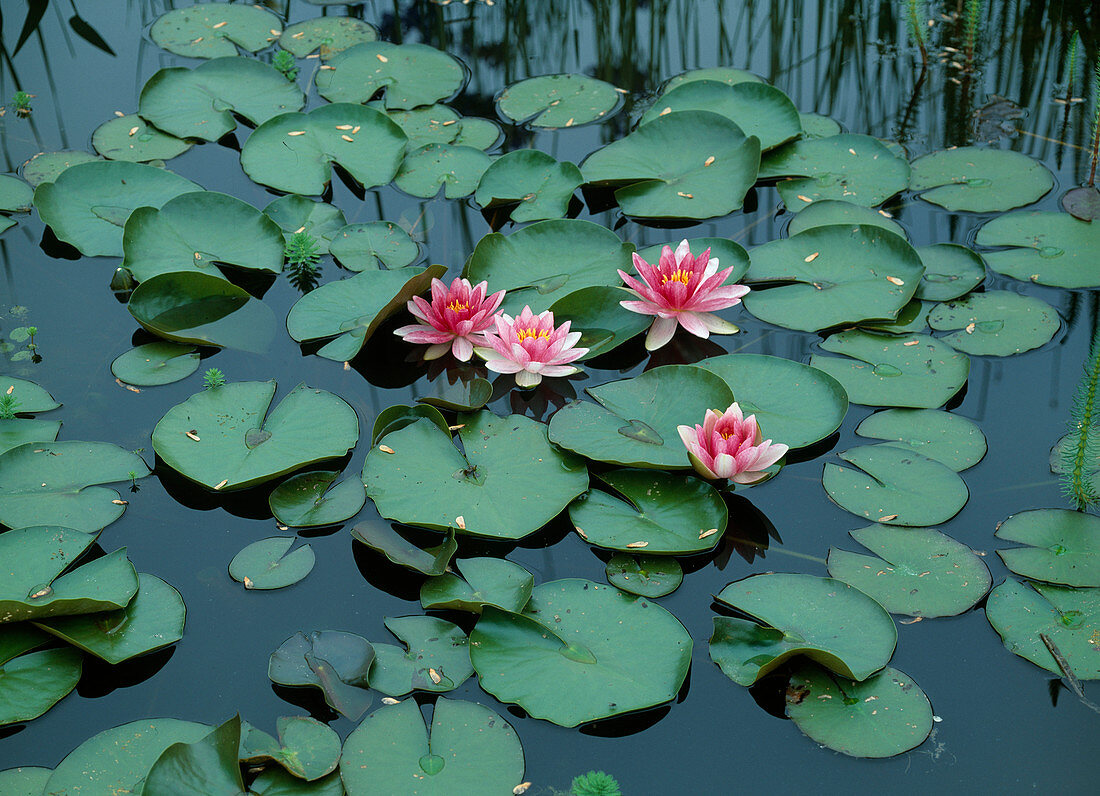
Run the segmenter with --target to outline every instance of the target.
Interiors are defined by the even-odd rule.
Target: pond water
[[[831,116],[849,131],[902,142],[910,157],[979,141],[1036,157],[1054,173],[1056,186],[1031,209],[1058,211],[1060,196],[1087,176],[1088,104],[1073,107],[1067,125],[1056,97],[1065,45],[1073,29],[1082,32],[1081,63],[1095,59],[1096,6],[1089,2],[984,4],[970,77],[933,49],[930,71],[915,92],[921,59],[905,37],[904,3],[843,0],[760,2],[499,2],[495,4],[369,3],[351,7],[389,40],[427,43],[461,58],[470,69],[470,84],[451,104],[464,115],[496,118],[492,100],[505,86],[532,75],[582,71],[625,89],[626,108],[602,124],[533,133],[507,124],[503,151],[530,145],[573,163],[627,133],[664,80],[688,69],[725,65],[752,70],[788,94],[801,111]],[[900,624],[892,662],[926,691],[938,719],[929,740],[910,752],[884,760],[853,759],[818,746],[784,718],[778,688],[736,686],[708,658],[714,595],[733,580],[770,571],[824,575],[828,548],[857,549],[846,533],[865,524],[830,501],[821,485],[823,464],[864,441],[853,430],[874,409],[852,404],[838,434],[794,457],[777,477],[737,498],[726,541],[713,553],[686,559],[684,585],[659,601],[686,626],[695,644],[689,678],[673,705],[567,730],[498,703],[471,679],[447,697],[484,703],[512,722],[523,744],[530,794],[567,790],[571,777],[594,768],[612,773],[626,794],[753,791],[1087,791],[1095,766],[1086,753],[1098,741],[1097,716],[1048,673],[1007,651],[979,606],[959,616]],[[317,566],[300,584],[276,591],[246,591],[226,574],[228,563],[245,544],[280,533],[266,505],[269,486],[225,496],[194,486],[160,463],[99,540],[106,551],[124,547],[139,571],[155,573],[179,590],[188,606],[185,638],[166,650],[115,667],[87,662],[76,691],[39,719],[0,729],[0,770],[17,765],[51,766],[96,732],[139,718],[169,715],[217,725],[234,713],[269,731],[279,716],[311,711],[345,736],[356,726],[314,699],[273,687],[267,676],[268,655],[295,632],[337,628],[389,643],[383,617],[419,614],[420,576],[398,568],[350,538],[352,524],[380,520],[370,500],[355,520],[302,534],[316,551]],[[34,213],[0,236],[0,331],[35,324],[42,362],[3,361],[3,373],[39,383],[63,404],[61,439],[109,441],[154,461],[149,435],[164,413],[199,389],[201,372],[174,384],[130,392],[115,382],[109,364],[135,343],[150,341],[108,287],[118,259],[83,257],[52,238]],[[980,552],[997,585],[1009,574],[995,553],[994,527],[1008,515],[1031,508],[1068,508],[1048,461],[1050,448],[1064,432],[1096,319],[1095,293],[1019,282],[989,271],[984,286],[1039,297],[1057,309],[1063,324],[1050,343],[1014,357],[972,357],[969,382],[947,408],[978,423],[988,440],[988,456],[964,474],[970,501],[940,530]],[[90,149],[91,131],[118,111],[131,113],[145,81],[159,68],[200,63],[165,52],[148,39],[147,26],[171,4],[134,0],[128,3],[82,4],[80,11],[114,52],[111,56],[76,35],[56,1],[18,54],[3,61],[0,94],[6,99],[19,87],[35,95],[30,119],[0,118],[0,154],[9,173],[40,150]],[[232,381],[277,379],[281,396],[300,382],[338,394],[356,409],[365,441],[379,411],[424,394],[426,383],[390,324],[349,368],[308,353],[282,332],[262,354],[211,349],[201,368],[216,366]],[[498,385],[489,409],[542,419],[586,387],[727,351],[769,354],[807,363],[822,337],[766,324],[739,308],[729,315],[743,332],[701,342],[683,335],[647,360],[640,343],[585,367],[586,377],[550,381],[530,395]],[[431,262],[445,264],[454,276],[489,227],[472,202],[413,199],[391,185],[368,191],[364,200],[334,179],[331,200],[351,223],[386,219],[410,228]],[[642,225],[611,210],[582,214],[640,248],[689,236],[729,237],[749,249],[782,236],[790,219],[774,187],[758,187],[742,210],[683,230]],[[504,555],[532,571],[537,583],[571,576],[603,583],[606,555],[583,543],[563,516],[515,545],[460,538],[459,556]],[[277,195],[244,176],[232,137],[196,146],[167,164],[177,174],[262,208]],[[885,206],[917,245],[950,242],[969,245],[987,216],[943,211],[906,193]],[[963,50],[963,24],[952,17],[956,4],[934,2],[933,41]],[[301,294],[280,276],[263,296],[280,320]],[[323,9],[298,0],[270,4],[288,23],[317,16]],[[12,5],[2,34],[9,55],[23,14]],[[368,449],[363,439],[343,465],[347,476],[357,478]],[[326,256],[321,281],[347,275]],[[304,89],[317,61],[300,61]],[[250,129],[242,124],[234,138],[242,146]],[[311,86],[308,108],[324,104]]]

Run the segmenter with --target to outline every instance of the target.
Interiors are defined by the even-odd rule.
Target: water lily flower
[[[723,412],[707,409],[702,426],[679,425],[677,430],[688,451],[689,458],[696,471],[706,479],[729,479],[741,484],[754,484],[766,476],[765,470],[785,455],[789,449],[787,445],[764,440],[754,414],[745,418],[739,404],[734,402]]]
[[[589,349],[575,346],[581,337],[581,332],[570,332],[570,320],[556,327],[553,312],[548,310],[536,315],[526,306],[516,318],[503,314],[495,316],[496,333],[487,332],[486,336],[491,348],[477,348],[478,355],[486,359],[486,366],[489,370],[504,374],[516,373],[516,385],[523,387],[532,387],[540,383],[543,377],[559,377],[579,372],[578,368],[568,364],[585,355]]]
[[[657,265],[651,264],[635,253],[632,258],[641,282],[619,269],[618,274],[638,299],[621,301],[621,306],[633,312],[656,316],[649,330],[645,345],[648,351],[656,350],[670,341],[678,325],[697,337],[708,338],[710,333],[731,334],[740,330],[737,326],[718,317],[713,311],[735,306],[750,289],[746,286],[738,284],[723,285],[734,267],[718,271],[718,258],[710,258],[710,247],[697,258],[691,255],[688,242],[685,238],[673,252],[671,246],[664,246]]]
[[[423,359],[430,360],[442,357],[449,349],[459,361],[469,361],[475,347],[489,344],[484,333],[493,326],[493,318],[505,295],[503,290],[486,297],[487,281],[473,286],[465,278],[455,278],[448,288],[442,280],[435,278],[431,284],[431,302],[415,295],[407,304],[408,311],[422,322],[397,328],[394,332],[408,342],[430,344]]]

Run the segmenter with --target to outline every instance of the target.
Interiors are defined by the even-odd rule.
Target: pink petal
[[[675,318],[656,318],[651,325],[645,342],[645,346],[648,351],[653,351],[659,349],[671,340],[675,332],[677,326],[677,322]]]

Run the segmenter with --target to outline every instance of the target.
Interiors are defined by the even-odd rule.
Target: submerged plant
[[[11,387],[7,393],[0,395],[0,420],[14,419],[20,403],[13,393],[15,387]]]
[[[430,344],[423,359],[430,360],[443,356],[449,349],[459,361],[469,361],[475,346],[491,346],[485,333],[493,328],[495,315],[505,295],[503,290],[487,296],[487,281],[474,286],[465,278],[455,278],[448,287],[442,280],[434,278],[431,285],[431,302],[415,295],[407,304],[408,311],[421,322],[395,329],[396,334],[408,342]]]
[[[274,55],[272,59],[272,66],[284,76],[289,81],[293,81],[297,78],[299,70],[294,57],[289,51],[280,49]]]
[[[1065,67],[1064,71],[1066,76],[1066,91],[1065,102],[1068,104],[1074,102],[1074,95],[1073,91],[1076,80],[1077,54],[1080,41],[1080,36],[1079,31],[1075,30],[1071,37],[1067,50]]]
[[[788,451],[788,445],[765,440],[754,415],[744,416],[738,403],[734,402],[723,412],[707,409],[703,425],[694,426],[681,425],[676,428],[688,452],[689,459],[697,472],[706,479],[725,479],[747,485],[759,482],[767,476],[766,469],[780,460]]]
[[[307,292],[314,288],[320,275],[319,263],[321,255],[318,239],[303,230],[297,230],[286,243],[284,249],[284,255],[288,268],[288,278],[297,289]]]
[[[619,784],[614,777],[602,771],[590,771],[585,774],[575,777],[571,784],[570,796],[622,796]]]
[[[203,378],[203,389],[206,390],[226,385],[226,378],[222,371],[216,367],[212,367],[205,371]]]
[[[1092,480],[1089,466],[1100,460],[1100,425],[1094,428],[1100,408],[1097,403],[1100,390],[1100,323],[1095,323],[1088,356],[1073,401],[1068,433],[1060,444],[1061,458],[1061,486],[1064,494],[1078,510],[1083,510],[1089,505],[1100,503],[1100,497]]]
[[[926,38],[924,28],[920,23],[918,8],[920,4],[920,0],[907,0],[907,8],[909,24],[912,36],[921,53],[922,63],[925,69],[928,65],[929,61],[928,56]]]

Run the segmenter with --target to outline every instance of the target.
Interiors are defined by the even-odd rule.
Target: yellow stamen
[[[461,312],[469,310],[469,305],[465,303],[461,303],[457,300],[456,300],[447,305],[447,309],[451,310],[455,312]]]
[[[529,338],[540,339],[549,339],[550,333],[545,330],[528,329],[521,329],[517,330],[517,337],[520,343]]]
[[[679,268],[671,274],[662,275],[661,282],[663,285],[671,281],[678,281],[685,285],[687,285],[690,279],[693,274],[693,270],[684,270]]]

